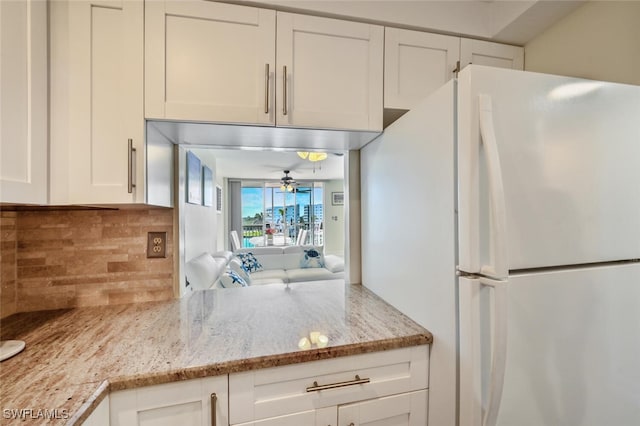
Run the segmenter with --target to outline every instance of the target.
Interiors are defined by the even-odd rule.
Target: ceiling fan
[[[294,190],[297,185],[296,181],[292,178],[294,177],[289,176],[290,171],[288,170],[284,170],[285,175],[281,178],[280,182],[281,184],[280,188],[282,191],[286,191],[290,192],[294,191]]]

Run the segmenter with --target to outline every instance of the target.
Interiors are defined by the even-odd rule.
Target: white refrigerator
[[[429,426],[602,426],[640,425],[640,87],[472,65],[413,109],[361,150],[362,283],[433,333],[434,342],[431,348],[428,410]]]

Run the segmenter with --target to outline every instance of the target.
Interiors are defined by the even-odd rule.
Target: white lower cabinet
[[[113,392],[110,396],[110,425],[115,426],[209,426],[214,425],[219,426],[228,425],[228,376],[224,375],[156,385]],[[212,413],[215,413],[215,422],[212,421]]]
[[[312,410],[270,418],[234,425],[237,426],[319,426],[336,425],[337,411],[335,407],[322,408],[324,409]]]
[[[84,426],[110,426],[110,416],[109,418],[110,410],[110,399],[108,394],[99,404],[89,416],[82,424]]]
[[[263,426],[279,425],[314,426],[389,425],[426,425],[427,413],[428,361],[428,345],[324,360],[238,373],[229,375],[229,424],[240,426],[258,425]]]
[[[356,403],[345,405],[338,407],[338,425],[351,426],[381,426],[385,425],[392,426],[423,426],[427,425],[427,409],[428,405],[427,400],[428,396],[427,389],[423,390],[384,397]]]
[[[427,419],[428,395],[426,389],[418,391],[403,393],[386,397],[382,397],[354,403],[312,410],[234,425],[235,426],[369,426],[427,426]]]
[[[329,359],[210,377],[117,391],[110,394],[108,412],[97,416],[100,406],[85,423],[90,425],[133,426],[363,426],[427,426],[429,356],[428,345],[418,346]],[[89,423],[94,416],[103,423]],[[215,421],[212,421],[212,402],[214,402]]]

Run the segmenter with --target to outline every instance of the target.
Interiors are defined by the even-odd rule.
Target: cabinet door
[[[167,0],[146,2],[145,56],[146,60],[145,85],[146,89],[145,114],[147,118],[244,123],[274,124],[273,101],[275,66],[275,11],[199,0],[181,1]]]
[[[374,130],[382,130],[383,52],[383,27],[373,25],[309,16],[278,12],[277,17],[277,68],[276,72],[277,126],[284,126]]]
[[[315,410],[311,410],[303,412],[292,414],[274,417],[253,422],[238,424],[233,426],[299,426],[303,425],[308,426],[335,426],[337,423],[337,407],[333,406]]]
[[[524,64],[524,49],[520,47],[478,40],[466,39],[461,39],[461,51],[460,55],[461,65],[463,67],[471,63],[481,65],[503,68],[507,68],[523,70]]]
[[[228,411],[227,376],[218,376],[171,383],[113,392],[110,397],[110,417],[112,426],[208,426],[212,425],[211,414],[212,393],[216,393],[215,408],[217,425],[228,425]]]
[[[66,2],[52,2],[51,33],[52,81],[51,148],[51,203],[144,203],[144,127],[143,104],[143,0],[75,0]]]
[[[110,426],[109,409],[110,399],[108,394],[99,404],[89,416],[82,424],[84,426]]]
[[[460,38],[436,34],[392,28],[385,28],[384,108],[409,109],[453,77],[460,51]]]
[[[338,426],[423,426],[427,425],[427,390],[422,390],[386,397],[378,398],[361,402],[345,405],[338,407]]]
[[[0,1],[0,202],[45,204],[47,200],[47,4],[45,0],[23,0],[21,1]]]

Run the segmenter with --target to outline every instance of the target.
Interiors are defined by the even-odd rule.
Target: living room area
[[[178,190],[181,251],[184,255],[185,283],[180,286],[183,294],[188,282],[199,281],[190,288],[237,286],[237,277],[230,277],[228,272],[233,271],[248,285],[339,279],[345,279],[345,236],[348,231],[345,213],[345,159],[350,153],[338,150],[330,152],[275,149],[270,150],[205,146],[180,146],[178,150],[179,168]],[[249,253],[253,256],[250,263],[242,262]],[[256,263],[260,266],[257,270],[250,267]]]

